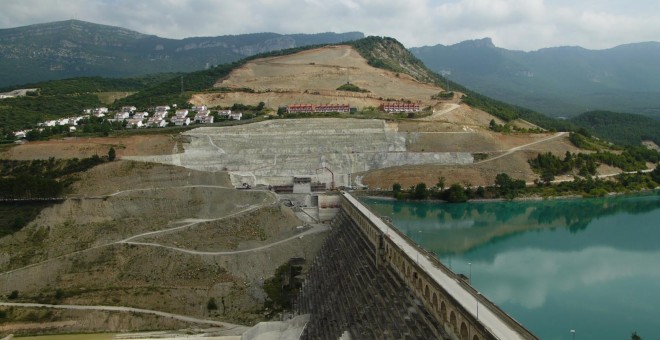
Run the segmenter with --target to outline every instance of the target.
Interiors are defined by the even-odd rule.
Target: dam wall
[[[301,292],[298,311],[311,314],[309,326],[306,332],[314,335],[309,338],[336,338],[339,331],[347,331],[356,338],[363,339],[409,339],[514,340],[518,339],[533,340],[536,336],[469,285],[467,281],[444,266],[435,255],[425,251],[392,226],[384,222],[348,193],[343,192],[341,196],[340,211],[332,222],[333,231],[314,263],[308,280]],[[382,325],[398,325],[391,327]]]

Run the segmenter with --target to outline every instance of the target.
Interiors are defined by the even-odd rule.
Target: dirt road
[[[558,138],[564,136],[567,132],[559,132],[554,135],[534,142],[514,147],[507,150],[502,154],[474,163],[475,164],[481,164],[489,162],[509,155],[517,151],[522,150],[528,147],[533,145],[550,141]]]
[[[186,322],[222,327],[235,333],[235,335],[239,335],[246,331],[250,327],[212,320],[195,318],[193,317],[154,310],[145,309],[121,306],[110,306],[96,305],[92,306],[80,305],[60,305],[29,303],[18,303],[0,302],[0,306],[11,307],[38,308],[69,309],[67,310],[90,310],[99,311],[122,312],[146,314],[150,314]]]
[[[233,251],[216,252],[206,251],[200,251],[190,250],[183,248],[168,246],[156,243],[139,242],[129,241],[119,241],[123,243],[135,245],[150,246],[159,247],[190,254],[214,256],[219,255],[234,255],[244,253],[254,252],[266,249],[297,239],[302,238],[308,235],[329,231],[329,227],[324,225],[315,225],[310,229],[294,236],[262,246],[253,248]],[[189,224],[184,227],[190,226]]]

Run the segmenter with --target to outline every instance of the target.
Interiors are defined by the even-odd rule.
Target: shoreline
[[[573,194],[569,195],[544,197],[536,195],[523,197],[517,197],[510,200],[505,198],[487,198],[471,199],[463,203],[477,203],[500,202],[505,202],[507,201],[516,202],[552,200],[569,200],[595,198],[603,198],[616,197],[630,195],[638,195],[651,194],[656,191],[660,194],[660,188],[648,189],[632,192],[611,192],[604,196],[585,196]],[[399,200],[393,197],[389,196],[361,195],[357,195],[357,197],[384,201],[407,202],[433,202],[451,204],[456,204],[443,200],[436,199],[416,200]]]

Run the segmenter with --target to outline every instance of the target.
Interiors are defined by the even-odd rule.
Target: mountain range
[[[181,39],[169,39],[140,33],[122,28],[97,24],[76,20],[64,21],[6,29],[0,29],[0,87],[31,83],[40,81],[85,76],[126,77],[165,72],[189,72],[235,61],[260,53],[289,48],[321,44],[330,44],[363,38],[365,34],[358,32],[338,33],[300,34],[285,35],[273,33],[262,33],[208,37],[196,37]]]
[[[517,51],[496,47],[490,39],[465,41],[451,46],[440,45],[411,48],[411,52],[433,70],[484,95],[532,109],[550,116],[570,117],[586,111],[601,110],[636,113],[660,119],[660,42],[647,42],[623,45],[603,50],[590,50],[579,47],[565,47],[547,48],[530,52]]]

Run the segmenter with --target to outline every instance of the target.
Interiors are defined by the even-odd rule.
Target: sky
[[[121,27],[166,38],[181,38],[197,36],[212,36],[264,32],[287,33],[307,33],[360,31],[366,34],[393,37],[408,47],[442,44],[448,45],[467,40],[490,37],[496,46],[527,51],[559,46],[580,46],[592,49],[602,49],[628,43],[660,40],[660,1],[652,0],[391,0],[0,0],[0,28],[8,28],[55,21],[74,19]]]

